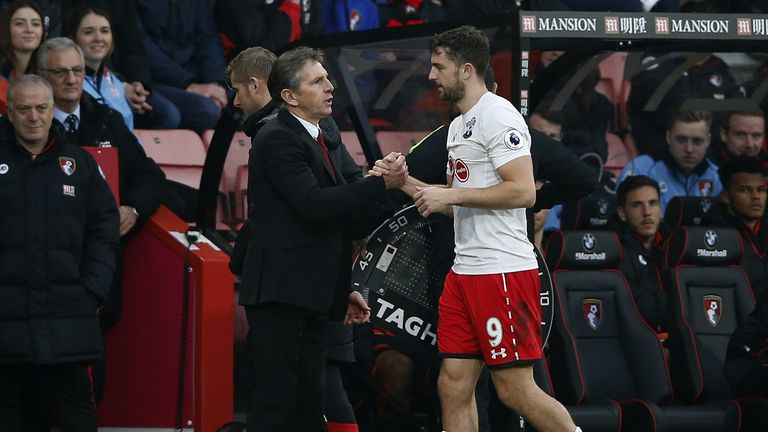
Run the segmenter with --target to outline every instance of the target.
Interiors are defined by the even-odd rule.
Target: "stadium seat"
[[[496,93],[506,98],[510,97],[512,89],[512,54],[510,50],[502,50],[491,55],[491,65],[493,69],[495,80],[498,86]]]
[[[601,80],[605,80],[610,83],[610,94],[614,96],[613,98],[609,97],[610,100],[615,103],[617,102],[617,96],[620,95],[621,87],[624,80],[624,73],[625,63],[627,56],[627,52],[614,52],[604,59],[599,65]]]
[[[167,178],[194,188],[199,188],[200,180],[206,155],[206,149],[199,135],[191,130],[146,130],[136,129],[135,133],[143,143],[146,152],[161,168],[165,173]]]
[[[567,404],[583,405],[605,400],[619,401],[623,414],[622,431],[712,431],[737,430],[739,409],[735,404],[724,402],[705,406],[673,405],[673,390],[668,366],[661,343],[655,331],[642,319],[625,278],[617,269],[621,258],[621,247],[615,234],[607,231],[578,230],[569,232],[557,232],[551,238],[548,246],[547,261],[553,272],[553,283],[557,312],[551,340],[551,367],[554,384],[560,399]]]
[[[742,256],[741,243],[737,232],[732,228],[696,227],[680,226],[672,233],[667,245],[667,285],[671,292],[673,308],[673,321],[670,329],[671,337],[670,357],[673,381],[678,395],[684,401],[697,404],[715,401],[731,400],[734,395],[723,371],[726,349],[731,335],[737,326],[754,308],[755,298],[744,271],[738,264]],[[768,418],[768,409],[764,400],[749,398],[736,401],[743,411],[744,430],[765,430],[765,422]]]
[[[367,171],[368,165],[366,158],[356,132],[354,131],[340,131],[342,142],[346,147],[353,159],[362,170]]]
[[[630,91],[631,91],[631,81],[627,80],[623,80],[621,83],[617,100],[617,107],[618,125],[620,129],[625,130],[629,129],[629,123],[627,109],[627,103]],[[634,155],[636,156],[636,151]]]
[[[180,129],[176,130],[148,130],[136,129],[135,133],[142,142],[146,153],[158,164],[165,174],[167,179],[180,183],[195,189],[199,189],[203,168],[205,162],[207,150],[200,136],[193,131]],[[217,209],[217,227],[221,229],[225,228],[221,223],[229,218],[229,206],[225,195],[220,193],[220,203]]]
[[[227,213],[231,217],[226,221],[231,224],[236,224],[243,221],[246,210],[242,207],[241,190],[243,184],[247,190],[247,168],[251,144],[251,140],[242,130],[234,133],[223,168],[221,180],[221,191],[226,194],[228,206]],[[204,145],[208,149],[214,136],[214,130],[206,130],[202,135]],[[244,168],[245,176],[244,182],[238,176],[242,176],[241,169]]]
[[[628,150],[620,137],[610,132],[606,132],[605,135],[608,146],[608,150],[607,159],[604,166],[604,169],[614,173],[617,177],[623,168],[632,158],[632,156]]]
[[[673,229],[681,225],[690,226],[700,226],[705,219],[705,217],[713,207],[717,205],[717,200],[710,197],[676,196],[671,199],[667,205],[664,215],[664,223],[668,228]]]
[[[248,207],[247,200],[248,178],[248,165],[237,167],[235,185],[237,186],[233,189],[235,202],[233,208],[235,212],[233,215],[233,220],[243,220],[247,219]]]
[[[407,154],[412,146],[420,141],[429,134],[429,131],[409,132],[388,132],[381,131],[376,133],[376,139],[381,149],[382,155],[386,155],[391,152],[399,152],[403,154]]]
[[[582,199],[575,203],[567,203],[563,205],[561,220],[561,230],[567,230],[590,229],[607,229],[608,220],[616,211],[616,196],[599,189],[597,191]]]
[[[639,153],[634,137],[631,132],[627,132],[624,136],[624,141],[626,149],[631,154],[633,158],[638,157]]]
[[[617,95],[614,91],[614,88],[612,80],[603,78],[601,78],[595,86],[595,90],[599,93],[603,94],[614,106],[614,111],[616,111],[617,99]]]

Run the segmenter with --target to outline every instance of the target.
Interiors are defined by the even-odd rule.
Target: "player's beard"
[[[443,91],[441,95],[441,99],[452,103],[456,103],[461,100],[462,100],[466,93],[464,83],[460,79],[458,71],[455,76],[455,85],[451,87],[443,85]]]

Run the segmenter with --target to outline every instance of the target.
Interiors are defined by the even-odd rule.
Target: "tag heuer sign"
[[[423,219],[413,205],[398,212],[373,232],[369,237],[365,255],[358,256],[353,265],[351,281],[353,289],[362,293],[372,310],[371,320],[374,325],[401,336],[410,338],[431,346],[436,346],[437,330],[437,296],[441,290],[443,281],[451,263],[442,263],[445,259],[437,248],[446,246],[438,238],[438,222],[436,218]],[[540,291],[540,303],[542,311],[542,338],[545,343],[550,331],[554,310],[551,278],[541,255],[536,249],[541,284]]]

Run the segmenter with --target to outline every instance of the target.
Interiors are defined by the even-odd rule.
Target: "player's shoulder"
[[[482,106],[477,115],[483,117],[482,122],[485,126],[483,129],[492,134],[498,133],[511,129],[516,129],[522,131],[527,131],[528,129],[524,119],[515,107],[505,98],[489,92],[481,100]]]

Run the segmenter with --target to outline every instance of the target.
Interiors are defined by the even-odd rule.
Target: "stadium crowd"
[[[325,413],[327,431],[402,431],[414,426],[414,412],[423,411],[434,420],[438,396],[437,352],[367,321],[370,310],[361,296],[342,292],[287,296],[280,281],[309,286],[314,282],[349,286],[347,270],[326,274],[353,253],[350,234],[362,238],[413,197],[421,206],[432,204],[426,184],[444,184],[449,127],[442,123],[406,155],[389,153],[364,174],[341,143],[348,119],[311,99],[330,95],[334,88],[317,52],[295,50],[275,56],[303,39],[315,35],[467,19],[517,10],[724,13],[768,13],[765,0],[530,0],[516,3],[502,0],[274,0],[17,0],[0,2],[0,197],[7,210],[0,222],[0,297],[0,431],[45,431],[54,417],[64,431],[95,431],[105,372],[103,335],[120,319],[124,247],[163,203],[190,222],[197,186],[172,182],[145,150],[136,130],[189,129],[199,134],[215,128],[230,103],[245,114],[241,128],[254,142],[285,139],[285,130],[302,130],[320,145],[315,175],[324,180],[276,192],[263,177],[299,182],[292,155],[262,144],[257,154],[272,164],[262,173],[249,168],[248,216],[273,220],[274,232],[252,232],[253,225],[241,219],[230,268],[243,279],[240,299],[252,328],[284,328],[285,321],[301,323],[284,333],[250,335],[248,358],[260,360],[248,409],[250,430],[272,430],[271,416],[290,417],[294,406],[276,406],[274,394],[287,404],[298,397],[282,385],[285,376],[308,380],[306,398],[295,403],[310,412]],[[521,129],[530,142],[531,171],[537,182],[527,216],[528,237],[545,255],[552,232],[574,228],[603,229],[616,234],[622,253],[617,267],[626,279],[639,315],[667,350],[674,346],[676,313],[667,277],[672,268],[666,250],[677,224],[669,215],[682,196],[710,202],[696,226],[735,228],[743,250],[741,261],[755,308],[738,322],[722,366],[735,396],[768,396],[768,152],[765,122],[768,59],[761,58],[753,72],[737,74],[725,59],[713,53],[645,53],[639,56],[643,68],[628,77],[624,105],[601,88],[600,68],[589,71],[578,85],[568,87],[568,76],[555,78]],[[480,386],[460,389],[478,400],[455,402],[441,393],[442,404],[479,411],[479,430],[504,430],[514,423],[502,405],[530,409],[505,391],[503,374],[491,371],[497,392],[478,368]],[[338,247],[311,249],[317,256],[332,256],[304,275],[249,271],[266,265],[247,249],[259,241],[269,254],[324,241],[338,242]],[[308,329],[315,331],[307,345],[318,355],[293,371],[290,350],[267,361],[259,354]],[[111,196],[91,155],[82,148],[115,148],[119,167],[118,196]],[[603,226],[571,225],[568,213],[583,198],[607,202]],[[532,52],[531,80],[543,79],[565,52]],[[715,105],[724,98],[745,100],[744,108],[724,110],[683,107],[685,101],[696,98]],[[488,101],[498,88],[490,72],[473,71],[483,82],[472,87]],[[650,111],[646,109],[654,92],[682,67],[685,71]],[[356,361],[353,351],[358,353],[357,366],[378,391],[372,392],[343,372]],[[291,74],[305,79],[311,71],[325,87],[308,96]],[[355,224],[319,233],[306,226],[347,217]],[[267,277],[276,307],[265,309],[255,281]],[[634,157],[618,166],[613,163],[612,138]],[[376,94],[388,76],[362,76],[361,85]],[[315,188],[345,190],[301,202]],[[383,129],[396,129],[397,113],[384,113]],[[450,115],[467,112],[461,98],[451,100]],[[448,234],[442,247],[452,250],[453,225],[442,219]],[[442,376],[441,387],[455,389],[457,384]],[[511,135],[507,147],[515,151],[517,135]],[[356,207],[373,208],[357,219]],[[439,71],[429,73],[433,83],[442,79]],[[315,427],[308,415],[301,427]],[[755,107],[747,103],[762,95]],[[346,327],[328,318],[345,320]]]

